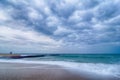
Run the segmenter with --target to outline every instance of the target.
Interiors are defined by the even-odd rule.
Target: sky
[[[12,51],[16,53],[120,53],[120,0],[0,0],[0,53],[8,53]]]

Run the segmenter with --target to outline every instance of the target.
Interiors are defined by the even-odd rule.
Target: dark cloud
[[[30,0],[32,1],[26,0],[25,1],[19,0],[0,0],[0,23],[2,27],[7,25],[9,27],[15,29],[20,29],[21,31],[21,26],[24,26],[25,28],[34,30],[34,31],[43,35],[45,35],[56,41],[60,42],[64,44],[64,46],[66,45],[70,46],[72,43],[72,46],[76,45],[81,46],[81,44],[90,45],[100,44],[105,43],[115,43],[120,41],[120,7],[120,1],[118,0],[51,0],[53,1],[47,0]],[[24,39],[23,37],[19,37],[17,38]],[[27,41],[29,39],[28,37]]]

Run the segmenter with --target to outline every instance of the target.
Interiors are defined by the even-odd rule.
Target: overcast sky
[[[18,53],[71,53],[120,53],[120,0],[0,0],[0,52],[4,52],[4,53],[12,51]]]

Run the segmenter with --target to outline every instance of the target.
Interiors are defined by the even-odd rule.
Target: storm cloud
[[[35,52],[69,52],[72,48],[72,52],[89,52],[91,48],[92,49],[96,49],[97,50],[101,52],[107,52],[106,50],[112,49],[113,46],[113,52],[116,46],[119,50],[120,40],[120,0],[50,0],[0,0],[0,45],[1,51],[5,52],[4,51],[6,47],[7,51],[12,50],[17,52],[18,48],[26,52],[32,51]],[[100,50],[98,50],[95,46],[99,47]],[[13,47],[14,49],[10,48]],[[93,52],[95,51],[90,51]]]

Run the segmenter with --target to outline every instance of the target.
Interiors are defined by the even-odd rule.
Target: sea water
[[[5,60],[1,59],[0,58],[0,63],[1,61],[5,62],[3,61],[9,62],[13,62],[26,63],[30,63],[37,64],[35,63],[45,64],[58,65],[63,67],[67,69],[70,69],[77,72],[84,72],[96,75],[108,76],[112,76],[115,77],[120,78],[120,54],[58,54],[58,55],[39,57],[32,58],[16,59],[18,60],[12,59]]]

